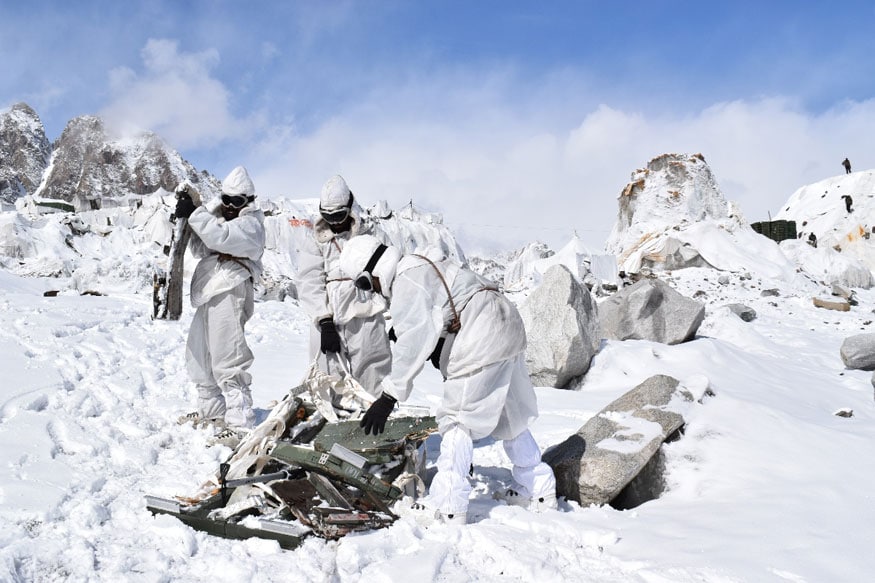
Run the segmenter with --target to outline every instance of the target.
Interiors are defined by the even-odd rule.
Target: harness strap
[[[218,261],[232,261],[243,267],[246,271],[250,273],[250,280],[252,277],[252,273],[249,267],[243,260],[243,258],[237,257],[229,254],[223,253],[218,253]]]
[[[459,314],[455,306],[450,289],[442,273],[433,261],[423,255],[417,254],[413,254],[430,264],[437,274],[445,289],[453,316],[453,318],[447,327],[447,332],[455,334],[460,329],[461,325]]]

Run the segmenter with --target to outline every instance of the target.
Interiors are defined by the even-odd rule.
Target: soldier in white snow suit
[[[327,180],[320,193],[320,215],[314,222],[312,229],[305,231],[298,243],[298,294],[300,303],[312,319],[310,354],[311,360],[317,359],[319,369],[328,373],[341,373],[339,359],[345,360],[353,377],[372,395],[380,394],[379,384],[391,367],[391,351],[383,313],[387,307],[380,297],[372,297],[365,301],[356,301],[356,290],[351,280],[341,276],[338,265],[341,250],[352,237],[365,233],[376,233],[371,223],[365,221],[361,210],[344,179],[336,175]]]
[[[473,455],[473,441],[489,436],[501,441],[513,465],[512,474],[517,486],[504,494],[507,502],[539,509],[555,507],[555,479],[551,468],[541,461],[540,450],[527,426],[538,416],[536,398],[525,363],[526,333],[518,310],[489,281],[449,259],[411,255],[402,256],[399,250],[366,235],[351,239],[341,253],[340,266],[344,276],[353,278],[357,287],[386,297],[397,337],[391,373],[381,383],[382,393],[360,421],[366,433],[381,433],[396,402],[406,400],[413,389],[413,381],[428,360],[439,367],[445,379],[443,395],[436,417],[442,439],[435,475],[424,503],[425,509],[440,520],[464,523],[471,486],[467,478]]]
[[[187,417],[196,422],[218,422],[234,428],[252,428],[255,420],[250,389],[251,375],[248,370],[253,362],[253,355],[244,337],[244,328],[254,311],[253,283],[262,273],[261,259],[265,244],[264,214],[254,206],[255,188],[245,168],[238,166],[223,180],[221,197],[197,208],[190,198],[180,192],[176,210],[177,217],[187,218],[192,232],[190,248],[195,257],[200,258],[191,280],[191,304],[196,309],[189,333],[186,352],[186,364],[190,378],[197,386],[197,411]]]

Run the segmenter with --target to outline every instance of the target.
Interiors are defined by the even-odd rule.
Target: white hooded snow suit
[[[357,292],[351,279],[340,274],[339,261],[341,250],[352,237],[364,233],[373,234],[377,231],[370,223],[365,221],[359,206],[354,203],[350,209],[351,225],[348,231],[333,232],[327,222],[318,216],[311,229],[306,230],[298,241],[298,294],[301,305],[312,318],[310,349],[311,362],[315,358],[321,371],[338,374],[342,369],[335,360],[336,356],[320,354],[320,337],[319,320],[332,317],[343,345],[342,357],[349,363],[350,372],[366,391],[376,396],[380,393],[380,383],[391,368],[391,351],[383,314],[386,309],[385,301],[374,295],[364,302],[356,300]],[[341,183],[346,187],[341,177],[333,177]],[[323,201],[327,198],[323,189]]]
[[[250,389],[251,375],[248,371],[253,361],[253,355],[245,340],[244,328],[254,311],[253,284],[262,274],[261,260],[265,243],[264,216],[261,210],[247,204],[233,220],[226,221],[222,216],[220,198],[196,209],[187,220],[192,232],[190,248],[195,257],[201,258],[192,276],[191,289],[191,304],[196,309],[189,333],[186,355],[187,370],[198,391],[198,412],[205,419],[223,419],[229,426],[252,427],[255,420]],[[234,177],[233,171],[222,188],[228,194],[235,194],[226,182]]]
[[[436,415],[442,441],[435,474],[425,504],[446,515],[466,512],[471,488],[467,478],[473,455],[473,440],[489,436],[502,441],[513,466],[512,472],[521,495],[538,497],[555,493],[555,479],[549,466],[540,461],[540,450],[527,427],[537,416],[537,401],[524,360],[526,337],[523,322],[515,306],[500,293],[493,283],[451,260],[408,255],[398,260],[399,252],[385,252],[372,272],[380,280],[383,295],[389,298],[391,315],[397,338],[391,372],[381,383],[384,392],[400,401],[407,400],[413,388],[413,380],[421,371],[440,338],[446,337],[439,363],[445,379],[443,398]],[[345,273],[354,278],[363,268],[379,242],[362,237],[349,243],[341,263]],[[455,315],[447,294],[448,288],[461,325],[456,335],[446,332]]]

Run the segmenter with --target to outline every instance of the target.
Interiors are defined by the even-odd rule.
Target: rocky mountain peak
[[[5,112],[0,111],[0,204],[12,205],[16,199],[28,194],[32,194],[39,185],[51,154],[51,145],[47,137],[42,123],[36,112],[25,103],[17,103]]]
[[[736,209],[726,201],[703,155],[667,153],[649,160],[647,167],[633,171],[629,183],[625,186],[618,199],[618,219],[606,244],[606,251],[619,255],[630,245],[649,235],[708,219],[721,221],[738,215]]]
[[[77,211],[127,204],[131,200],[161,189],[172,191],[185,179],[199,185],[203,196],[208,199],[220,191],[219,180],[205,173],[200,173],[152,131],[119,138],[109,136],[102,120],[97,116],[85,115],[70,120],[60,136],[54,143],[51,163],[36,196],[70,202]]]

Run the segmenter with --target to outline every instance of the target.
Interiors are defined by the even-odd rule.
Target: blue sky
[[[197,167],[222,177],[238,163],[250,169],[261,197],[310,197],[331,174],[342,173],[365,206],[383,198],[396,208],[411,199],[423,209],[440,212],[469,248],[508,248],[538,239],[560,247],[575,232],[595,250],[602,246],[616,218],[618,195],[634,170],[662,152],[703,153],[727,199],[736,200],[751,223],[776,213],[798,187],[841,172],[840,161],[848,155],[857,170],[875,168],[870,137],[875,119],[875,29],[875,5],[864,2],[547,2],[363,1],[253,2],[195,1],[112,2],[100,0],[64,3],[5,3],[0,10],[0,109],[24,100],[38,111],[51,140],[58,137],[69,119],[82,114],[102,115],[118,132],[153,129]]]

